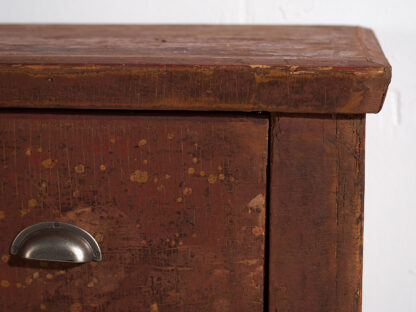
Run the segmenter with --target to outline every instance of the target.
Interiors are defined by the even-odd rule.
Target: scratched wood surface
[[[268,119],[243,115],[208,116],[172,115],[168,116],[124,114],[32,113],[22,112],[3,112],[0,117],[0,311],[148,311],[152,312],[177,311],[263,311],[263,277]],[[100,244],[103,252],[103,262],[80,265],[71,265],[19,260],[8,256],[11,242],[19,230],[34,223],[46,220],[60,220],[80,226],[93,234]]]
[[[371,30],[358,27],[318,26],[275,26],[127,25],[0,25],[0,107],[12,107],[165,110],[255,111],[313,113],[342,113],[361,114],[369,112],[378,112],[381,108],[391,75],[391,68]]]
[[[363,222],[364,166],[364,148],[365,116],[285,115],[276,115],[273,120],[270,181],[270,209],[269,312],[361,312],[361,303],[362,247]]]

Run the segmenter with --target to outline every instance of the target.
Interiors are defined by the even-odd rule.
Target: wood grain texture
[[[0,30],[0,107],[136,109],[141,110],[252,111],[311,113],[343,113],[360,114],[380,111],[391,75],[391,69],[372,31],[358,27],[298,26],[193,26],[175,25],[156,26],[132,25],[128,26],[36,25],[1,25]]]
[[[270,211],[269,312],[361,312],[362,241],[363,221],[364,166],[364,144],[365,116],[314,116],[275,115],[273,129],[270,180]]]
[[[178,311],[263,311],[263,279],[265,206],[268,123],[266,118],[243,115],[207,116],[178,115],[71,113],[62,114],[42,112],[34,113],[21,111],[0,113],[0,311],[148,311],[153,312]],[[8,256],[11,242],[18,231],[31,224],[46,220],[59,220],[80,226],[93,234],[100,243],[103,254],[103,262],[80,265],[68,265],[19,260]]]

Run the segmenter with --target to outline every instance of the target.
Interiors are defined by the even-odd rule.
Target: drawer
[[[1,209],[0,214],[0,245],[1,305],[11,311],[194,311],[263,311],[266,173],[268,146],[268,119],[258,115],[226,114],[220,117],[207,114],[150,114],[82,112],[4,112],[0,113],[0,145],[1,149],[0,182]],[[80,227],[92,234],[101,246],[102,260],[81,265],[20,259],[16,256],[9,256],[10,245],[17,233],[29,225],[50,220],[63,221]]]

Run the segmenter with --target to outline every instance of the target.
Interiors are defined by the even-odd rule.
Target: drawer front
[[[263,283],[266,177],[268,134],[268,119],[244,115],[165,115],[108,113],[59,113],[3,112],[0,116],[0,272],[0,311],[7,311],[202,311],[263,311]],[[81,227],[90,232],[100,244],[103,255],[103,262],[92,262],[80,265],[25,260],[9,255],[10,244],[18,232],[31,224],[51,220],[64,221]]]

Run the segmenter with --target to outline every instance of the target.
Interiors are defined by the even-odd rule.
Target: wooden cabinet
[[[361,310],[361,291],[365,113],[379,112],[390,80],[391,69],[371,31],[357,27],[247,26],[140,26],[2,25],[0,29],[0,227],[0,311],[218,311],[357,312]],[[10,253],[11,244],[18,233],[26,227],[44,221],[66,222],[88,231],[100,245],[103,261],[80,264],[64,262],[28,260]]]

